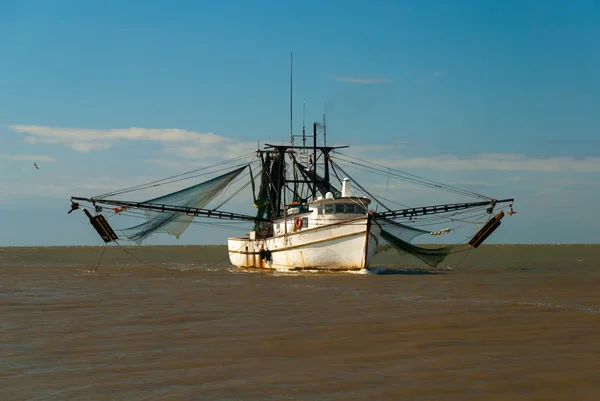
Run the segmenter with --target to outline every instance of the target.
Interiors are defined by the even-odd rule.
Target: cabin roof
[[[309,203],[309,205],[315,205],[329,203],[346,203],[349,201],[355,202],[367,205],[371,203],[371,200],[367,198],[363,197],[360,197],[352,196],[350,197],[342,197],[331,199],[324,199],[316,200],[312,202]]]

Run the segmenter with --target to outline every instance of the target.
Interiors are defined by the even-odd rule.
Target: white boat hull
[[[228,238],[228,246],[230,261],[237,268],[255,268],[285,270],[361,270],[369,267],[379,240],[381,229],[371,216],[366,216],[337,222],[269,238],[253,239],[249,237],[243,238]],[[261,258],[261,248],[270,251],[270,257]]]

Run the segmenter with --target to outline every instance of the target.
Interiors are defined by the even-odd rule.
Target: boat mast
[[[293,52],[291,52],[290,55],[290,135],[291,145],[294,146],[293,124],[293,119],[292,121],[293,115]]]
[[[323,127],[324,145],[324,149],[323,153],[324,159],[324,170],[325,170],[324,174],[325,184],[327,188],[327,192],[331,192],[331,186],[329,172],[329,167],[330,159],[329,150],[327,150],[326,137],[326,101],[324,106],[323,121]]]
[[[303,117],[302,136],[302,145],[304,149],[306,147],[306,143],[305,126],[305,108],[306,102],[304,102],[303,105]]]
[[[313,191],[312,198],[313,196],[313,201],[316,200],[317,175],[317,122],[314,122],[313,125],[313,167],[312,165],[313,171]]]

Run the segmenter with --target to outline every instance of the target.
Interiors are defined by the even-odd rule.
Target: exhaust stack
[[[352,196],[351,193],[351,182],[349,178],[344,178],[342,184],[341,196],[344,197],[348,197]]]

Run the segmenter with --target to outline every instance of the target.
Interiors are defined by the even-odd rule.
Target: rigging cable
[[[227,164],[247,158],[254,155],[254,151],[253,153],[246,154],[207,166],[196,169],[183,173],[137,185],[119,190],[102,194],[96,196],[97,198],[102,197],[113,196],[119,194],[140,190],[152,187],[167,184],[162,181],[172,180],[172,179],[178,178],[201,171]],[[181,179],[183,180],[211,173],[207,173]],[[228,167],[226,168],[220,169],[213,172],[222,171],[232,167]],[[170,181],[172,182],[176,182],[181,180]],[[245,163],[241,165],[247,164]]]
[[[364,171],[369,172],[373,172],[377,173],[381,175],[385,175],[389,174],[391,177],[408,182],[413,184],[435,189],[437,189],[452,193],[463,195],[467,195],[472,197],[476,197],[482,199],[493,199],[490,197],[483,197],[478,195],[474,195],[468,191],[460,190],[461,189],[448,188],[441,185],[426,182],[417,180],[412,178],[404,177],[400,175],[394,173],[390,174],[386,172],[376,169],[370,166],[366,166],[355,162],[345,160],[340,158],[344,164],[347,164],[351,167]]]
[[[183,178],[174,179],[170,181],[165,181],[169,179],[168,178],[155,181],[154,183],[145,184],[141,184],[137,186],[109,193],[96,196],[96,198],[109,197],[146,189],[174,183],[208,175],[224,171],[230,170],[234,168],[238,168],[249,165],[248,163],[244,163],[231,167],[225,167],[217,170],[191,176]]]
[[[143,264],[149,267],[165,271],[177,271],[181,272],[184,270],[173,268],[167,268],[155,265],[141,259],[137,257],[127,250],[125,247],[115,240],[115,244],[120,247],[123,251],[131,257]],[[229,255],[225,256],[227,257],[222,258],[211,264],[203,266],[199,266],[188,270],[196,270],[210,268],[222,263],[223,263],[229,259]],[[90,273],[97,271],[97,267],[95,270],[90,269]],[[245,245],[244,243],[238,250],[238,251],[242,249]],[[106,242],[104,247],[106,249]]]
[[[222,190],[218,205],[211,209],[216,210],[225,204],[245,188],[251,183],[252,177],[251,169],[249,167],[249,171],[245,174],[241,176],[230,182],[224,190]],[[223,201],[221,201],[225,195],[228,189],[236,183],[240,181],[250,175],[251,180],[247,182],[233,193],[233,194],[228,197]]]
[[[213,208],[212,210],[215,210],[223,206],[238,194],[244,189],[250,185],[252,181],[248,181],[247,183],[242,186],[231,195],[228,197],[222,202]]]
[[[382,174],[390,174],[389,171],[395,172],[390,176],[400,179],[433,188],[441,189],[460,194],[467,195],[483,199],[492,199],[494,198],[471,191],[445,184],[436,181],[421,177],[395,169],[384,166],[368,161],[348,155],[340,153],[337,153],[343,157],[338,158],[346,163],[353,164]],[[371,164],[371,165],[366,165],[350,160],[344,159],[344,157]],[[381,168],[381,169],[373,167],[373,165]]]
[[[400,170],[394,169],[372,162],[368,161],[355,157],[341,153],[340,154],[352,159],[357,160],[377,166],[386,169],[397,172],[397,173],[402,174],[427,182],[447,188],[451,188],[455,190],[481,198],[492,199],[488,196],[471,191],[466,190],[446,184],[441,183],[433,180],[422,177],[409,173]]]
[[[439,186],[436,186],[436,188],[456,193],[464,194],[467,193],[472,194],[467,191],[458,190],[458,191],[453,188],[451,189],[444,188]],[[421,216],[420,218],[421,220],[426,219],[434,219],[443,220],[447,218],[443,216],[440,216],[440,213],[438,213],[434,216],[427,216],[425,217]],[[454,215],[465,213],[473,211],[472,207],[470,210],[458,211],[453,214]],[[383,198],[387,201],[391,201],[389,202],[400,205],[405,207],[409,207],[409,206],[401,204],[398,202],[393,201],[386,198]],[[388,176],[389,172],[380,171],[375,169],[375,171],[377,171],[381,173],[385,173],[387,177]],[[381,204],[380,200],[376,198],[373,199],[377,202]],[[487,206],[483,206],[476,208],[478,209],[482,208],[486,208],[489,206],[485,205]],[[424,183],[423,185],[430,186],[431,188],[431,184]],[[492,200],[494,198],[485,198],[488,199]],[[354,163],[353,164],[359,165],[361,164]],[[399,177],[403,179],[405,178],[401,177]],[[363,189],[364,191],[364,188],[360,188]],[[369,166],[364,166],[367,167]]]
[[[144,264],[150,267],[165,271],[177,271],[177,269],[167,268],[162,267],[154,265],[139,258],[134,255],[128,251],[125,247],[121,245],[118,241],[114,240],[115,244],[116,244],[127,254],[131,257]]]
[[[249,175],[249,173],[246,173],[246,174],[242,176],[237,178],[233,181],[229,183],[225,189],[218,191],[222,191],[221,198],[223,197],[226,190],[233,184],[234,184]],[[190,199],[195,198],[198,196],[195,194],[191,194],[188,196],[179,198],[179,201],[184,201]],[[210,174],[211,173],[206,173],[206,174]],[[206,175],[205,174],[201,174],[204,175]]]
[[[374,200],[382,206],[389,211],[392,211],[389,207],[384,204],[379,200],[371,194],[364,188],[346,172],[336,163],[331,160],[332,166],[335,168],[337,168],[349,178],[364,192],[368,195]]]

